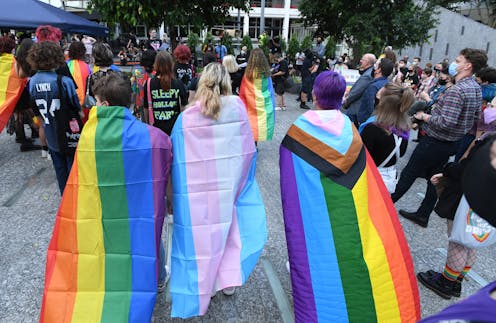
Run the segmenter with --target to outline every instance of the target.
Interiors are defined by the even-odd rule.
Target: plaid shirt
[[[435,138],[442,141],[458,141],[471,129],[475,122],[479,119],[479,115],[481,110],[482,98],[481,88],[472,77],[465,77],[447,90],[444,95],[433,108],[431,113],[431,117],[429,121],[422,125],[428,136]]]

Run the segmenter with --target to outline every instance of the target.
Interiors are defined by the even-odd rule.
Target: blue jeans
[[[59,152],[56,152],[52,150],[49,150],[55,171],[61,195],[62,195],[68,178],[71,170],[74,159],[74,156],[68,156]]]
[[[434,138],[427,136],[423,136],[420,140],[409,161],[403,170],[399,179],[395,192],[391,195],[393,202],[398,201],[409,189],[417,177],[419,177],[427,179],[427,190],[424,198],[419,208],[416,213],[419,217],[427,220],[433,210],[437,200],[437,195],[434,185],[430,182],[430,178],[435,174],[441,172],[443,168],[450,156],[455,154],[459,146],[460,141],[450,142],[440,141]]]

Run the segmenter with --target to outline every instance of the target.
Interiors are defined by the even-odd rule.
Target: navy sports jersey
[[[60,92],[57,83],[57,74],[53,71],[39,71],[29,80],[29,90],[31,98],[43,118],[43,125],[49,149],[53,151],[59,152],[59,149],[57,141],[57,128],[55,116],[55,112],[61,108]],[[64,89],[65,96],[68,107],[74,109],[78,113],[81,109],[79,101],[73,81],[69,78],[63,75],[61,82]]]

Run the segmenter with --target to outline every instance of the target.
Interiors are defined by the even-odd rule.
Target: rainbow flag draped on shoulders
[[[256,150],[244,105],[238,97],[230,96],[221,98],[222,106],[218,120],[205,117],[198,102],[181,113],[174,126],[171,137],[173,145],[172,173],[174,220],[170,290],[172,301],[172,317],[186,318],[205,314],[208,308],[212,293],[227,287],[243,285],[257,263],[267,238],[265,209],[255,177],[256,159]]]
[[[27,79],[23,79],[18,76],[15,67],[15,57],[11,54],[5,53],[0,55],[0,132],[3,130],[7,123],[27,83]]]
[[[77,93],[81,107],[84,102],[86,91],[87,77],[91,74],[91,70],[88,64],[81,60],[72,60],[67,61],[67,65],[74,80],[77,86]]]
[[[275,122],[275,105],[273,84],[270,77],[263,77],[251,80],[244,76],[240,87],[239,96],[244,103],[245,104],[253,135],[255,141],[262,141],[271,140],[273,135]]]
[[[168,179],[171,159],[171,147],[169,137],[156,128],[148,126],[136,120],[127,109],[120,107],[96,107],[91,110],[89,119],[82,132],[71,172],[61,202],[47,256],[44,294],[40,322],[150,322],[155,304],[159,266],[158,255],[165,210],[165,191]]]
[[[372,159],[366,150],[357,131],[348,118],[338,111],[309,111],[298,118],[290,128],[280,147],[280,169],[282,202],[291,272],[295,317],[297,322],[416,322],[420,317],[420,305],[417,285],[413,270],[413,265],[408,246],[390,196]]]

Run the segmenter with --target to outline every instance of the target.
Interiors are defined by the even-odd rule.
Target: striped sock
[[[469,266],[465,266],[464,268],[458,277],[457,280],[461,282],[471,269],[473,267]]]
[[[453,270],[447,265],[446,265],[444,270],[443,275],[447,280],[452,281],[456,281],[459,276],[460,276],[461,272],[458,272]]]

